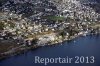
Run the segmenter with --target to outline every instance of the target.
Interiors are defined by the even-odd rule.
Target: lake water
[[[37,56],[45,58],[52,58],[61,57],[63,58],[68,56],[69,57],[75,58],[74,57],[77,56],[81,57],[81,56],[85,57],[89,57],[89,61],[91,60],[90,57],[93,56],[94,56],[95,60],[95,61],[94,63],[79,63],[77,64],[73,62],[71,63],[66,63],[62,64],[56,63],[57,64],[53,63],[54,64],[50,63],[46,65],[49,66],[76,66],[74,65],[79,66],[100,66],[100,36],[88,36],[86,37],[80,37],[73,40],[69,42],[63,42],[61,46],[61,44],[54,46],[47,46],[43,47],[33,50],[28,51],[27,53],[11,57],[4,60],[0,61],[0,66],[45,66],[44,64],[34,63],[35,56]],[[74,59],[74,60],[75,61],[77,59]],[[85,61],[86,62],[86,58]]]

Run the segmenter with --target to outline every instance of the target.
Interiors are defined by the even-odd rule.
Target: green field
[[[55,21],[64,21],[66,19],[64,17],[56,16],[48,16],[44,18]]]

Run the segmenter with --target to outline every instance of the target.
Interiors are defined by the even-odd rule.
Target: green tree
[[[0,30],[3,30],[5,26],[3,22],[0,22]]]

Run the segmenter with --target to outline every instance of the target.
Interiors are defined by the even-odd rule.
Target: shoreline
[[[44,45],[39,45],[27,46],[22,49],[20,47],[19,51],[17,48],[18,51],[13,52],[9,54],[0,54],[0,61],[4,60],[5,59],[9,58],[13,56],[19,55],[27,52],[28,51],[38,49],[40,47],[47,46],[51,46],[61,44],[61,43],[66,41],[67,42],[75,39],[76,38],[83,36],[83,37],[88,35],[82,35],[84,34],[80,35],[73,36],[69,39],[65,40],[67,39],[64,39],[60,41],[56,42],[52,42],[48,44],[48,43]],[[91,35],[98,35],[96,34],[88,34]],[[98,32],[98,34],[99,34],[99,33]]]

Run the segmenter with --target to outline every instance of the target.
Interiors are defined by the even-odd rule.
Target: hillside
[[[10,12],[15,13],[20,15],[21,14],[24,19],[25,17],[30,19],[31,20],[35,21],[37,20],[41,22],[41,19],[43,23],[45,21],[44,18],[44,17],[53,16],[61,16],[67,19],[68,18],[75,19],[73,20],[80,21],[96,21],[100,20],[99,13],[100,13],[99,9],[100,11],[99,0],[98,1],[96,0],[0,0],[1,5],[0,6],[0,10],[4,12]],[[46,19],[49,21],[51,20]]]

